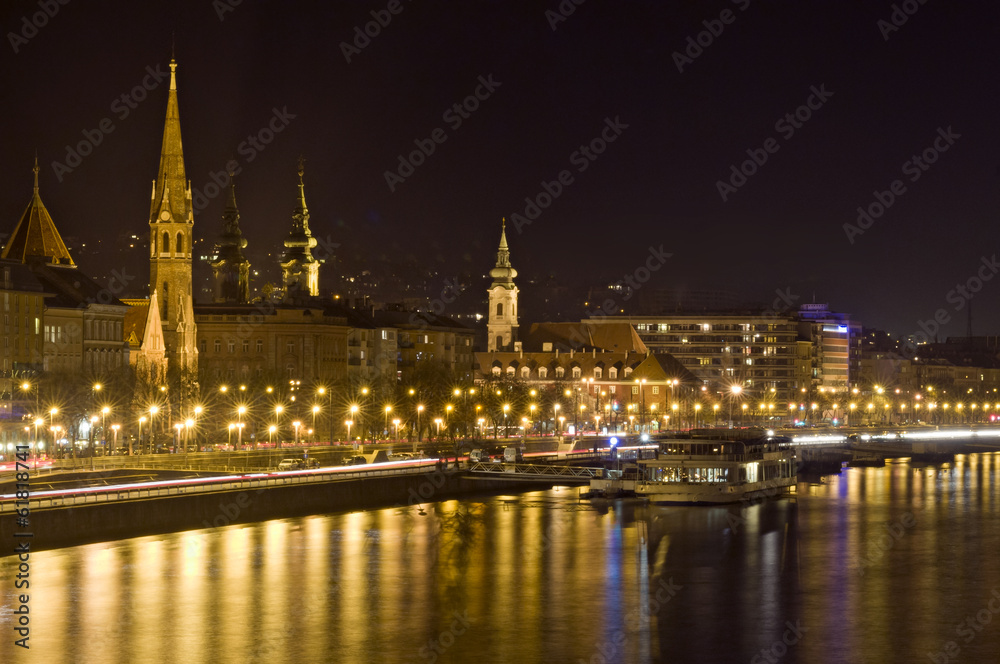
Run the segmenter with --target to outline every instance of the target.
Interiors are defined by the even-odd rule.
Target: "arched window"
[[[581,378],[581,368],[579,367],[573,367],[572,370],[572,378],[577,379]]]
[[[539,367],[538,371],[538,375],[539,379],[546,379],[547,377],[547,373],[548,369],[545,367]]]
[[[170,249],[170,237],[168,232],[164,232],[162,238],[161,253],[169,253]]]
[[[183,256],[184,248],[183,236],[181,232],[178,232],[176,238],[176,253]]]
[[[496,307],[496,316],[498,317],[502,317],[503,315],[503,303],[498,303]]]
[[[562,367],[557,367],[555,371],[555,374],[556,378],[562,378],[564,375],[564,368]]]
[[[529,367],[526,366],[521,368],[521,378],[525,380],[527,380],[530,376],[530,371]]]
[[[499,366],[496,366],[492,367],[492,374],[495,376],[500,376],[501,372],[501,368]]]
[[[613,367],[609,368],[609,379],[612,380],[616,380],[617,378],[617,369],[616,367]]]

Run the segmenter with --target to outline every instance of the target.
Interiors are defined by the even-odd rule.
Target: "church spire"
[[[250,264],[243,253],[243,249],[247,246],[247,240],[243,237],[239,224],[240,216],[235,197],[235,177],[230,173],[230,186],[228,190],[227,201],[222,217],[223,223],[223,231],[218,244],[217,256],[211,263],[215,284],[215,302],[247,303],[249,299],[249,272]]]
[[[495,267],[489,271],[493,281],[488,291],[489,307],[487,322],[487,347],[490,352],[519,350],[520,346],[518,339],[518,328],[517,303],[519,291],[514,282],[517,272],[511,265],[505,230],[505,218],[501,227],[501,234]]]
[[[177,223],[193,223],[193,214],[189,198],[190,192],[185,172],[179,115],[179,108],[176,83],[176,61],[170,60],[171,76],[166,116],[163,133],[158,174],[154,187],[150,213],[150,221],[171,221]],[[171,193],[169,205],[163,205],[163,200],[168,188]],[[170,218],[166,219],[161,215],[165,208],[170,214]]]
[[[508,246],[505,231],[505,219],[502,219],[502,225],[501,236],[497,253],[496,265],[490,272],[490,276],[494,278],[493,287],[499,286],[513,287],[513,280],[517,275],[517,271],[511,266]]]
[[[317,240],[312,236],[309,226],[310,214],[305,200],[304,187],[304,158],[300,157],[298,167],[298,195],[292,217],[292,227],[284,243],[285,248],[280,261],[283,274],[283,284],[287,295],[297,293],[315,296],[319,295],[318,282],[319,261],[311,255],[311,249],[317,246]]]
[[[32,199],[0,255],[4,259],[11,259],[26,262],[30,259],[37,259],[54,264],[74,266],[71,256],[39,194],[39,167],[36,155],[33,168],[34,179]]]

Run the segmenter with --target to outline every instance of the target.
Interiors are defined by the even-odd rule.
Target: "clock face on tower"
[[[167,221],[170,219],[170,215],[169,211],[165,210],[162,210],[159,216],[162,221]]]

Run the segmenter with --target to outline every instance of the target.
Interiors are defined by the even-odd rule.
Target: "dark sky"
[[[513,264],[524,274],[554,273],[567,282],[583,284],[633,273],[660,244],[673,255],[649,285],[729,289],[754,300],[770,301],[776,288],[851,313],[865,323],[906,335],[941,308],[953,321],[943,332],[964,334],[966,298],[948,292],[969,280],[995,252],[1000,191],[997,66],[1000,61],[1000,4],[993,2],[904,1],[913,14],[896,30],[879,29],[894,13],[890,2],[584,2],[553,30],[549,21],[561,2],[403,1],[389,24],[347,63],[341,46],[387,2],[287,2],[244,0],[218,18],[227,0],[188,2],[69,1],[27,43],[10,35],[24,31],[23,17],[40,11],[38,1],[13,0],[3,5],[1,211],[11,229],[30,198],[31,160],[36,149],[42,164],[42,195],[63,233],[86,240],[128,229],[147,235],[150,183],[156,174],[167,88],[166,79],[124,118],[116,99],[142,82],[147,66],[166,71],[175,32],[181,116],[188,176],[200,192],[229,158],[239,159],[241,219],[251,247],[278,246],[290,224],[297,156],[307,157],[307,194],[314,233],[340,245],[340,255],[355,264],[374,256],[415,257],[437,265],[444,275],[490,267],[502,217],[517,213],[565,168],[573,179],[535,222],[509,234]],[[384,174],[439,127],[447,139],[391,193]],[[1000,279],[994,279],[973,296],[976,333],[1000,334]],[[778,150],[724,202],[716,184],[771,137]],[[851,244],[844,227],[897,179],[906,190]],[[54,165],[105,118],[115,126],[73,172],[57,174]],[[442,113],[474,92],[482,75],[500,83],[456,129]],[[674,57],[724,12],[730,22],[680,73]],[[577,152],[615,118],[627,126],[583,172]],[[267,126],[277,108],[295,116],[253,160],[241,143]],[[958,136],[926,171],[904,166],[949,128]],[[807,103],[813,86],[831,93],[798,128],[775,123]],[[211,237],[220,225],[221,196],[195,216],[200,235]]]

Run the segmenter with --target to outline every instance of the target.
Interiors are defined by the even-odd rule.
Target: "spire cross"
[[[34,189],[37,193],[39,186],[38,175],[40,170],[38,165],[37,152],[36,154],[33,167],[34,179]]]

